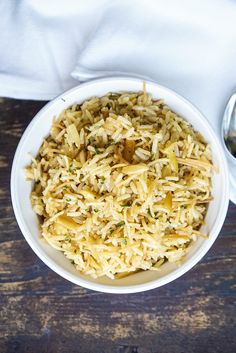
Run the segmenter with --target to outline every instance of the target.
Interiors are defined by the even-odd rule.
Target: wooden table
[[[231,203],[224,226],[216,242],[201,262],[190,271],[176,281],[161,288],[143,293],[128,295],[111,295],[94,292],[72,284],[56,274],[40,261],[26,242],[18,227],[13,214],[10,197],[9,185],[11,165],[16,146],[24,130],[34,115],[46,102],[42,102],[1,99],[0,108],[0,247],[0,295],[1,314],[0,353],[45,353],[136,353],[230,353],[236,352],[236,273],[236,207]]]

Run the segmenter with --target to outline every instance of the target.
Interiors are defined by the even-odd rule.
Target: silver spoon
[[[222,125],[222,136],[223,142],[227,151],[228,158],[234,163],[236,164],[236,93],[234,93],[230,98],[226,106],[225,112],[224,113]]]
[[[226,106],[223,118],[221,134],[223,144],[229,164],[230,168],[229,172],[230,192],[230,198],[233,203],[236,204],[236,91],[230,98]]]

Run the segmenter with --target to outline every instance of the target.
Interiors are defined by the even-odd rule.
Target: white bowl
[[[11,196],[16,219],[25,238],[33,250],[45,264],[61,276],[74,283],[93,290],[112,293],[131,293],[143,291],[159,287],[178,278],[189,270],[203,257],[213,244],[220,231],[226,216],[229,198],[228,181],[228,171],[224,153],[216,135],[205,117],[189,102],[171,90],[152,82],[147,82],[147,90],[155,98],[163,98],[170,108],[190,122],[205,138],[211,145],[214,163],[219,169],[219,173],[213,175],[212,184],[213,201],[210,202],[202,231],[209,234],[208,239],[199,239],[192,245],[182,265],[178,266],[168,263],[163,265],[160,272],[152,271],[146,271],[134,274],[126,278],[113,280],[106,278],[93,279],[78,272],[70,262],[63,254],[40,240],[38,219],[31,206],[30,195],[32,184],[25,179],[24,168],[31,163],[30,155],[36,155],[43,140],[49,133],[53,117],[58,116],[61,111],[75,103],[80,103],[92,96],[102,96],[111,91],[141,91],[143,86],[143,80],[131,78],[106,78],[92,81],[78,86],[64,93],[47,104],[33,119],[25,131],[18,145],[13,162],[11,178]]]

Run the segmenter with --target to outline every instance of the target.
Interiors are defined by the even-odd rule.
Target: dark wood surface
[[[13,156],[18,142],[25,128],[35,114],[46,102],[41,102],[1,99],[0,106],[0,304],[1,310],[0,353],[32,353],[75,353],[201,353],[232,353],[236,351],[236,207],[230,203],[227,217],[221,233],[212,248],[200,263],[176,281],[161,288],[143,293],[128,295],[112,295],[93,292],[72,284],[53,272],[37,258],[25,240],[18,227],[12,210],[9,187],[10,173]]]

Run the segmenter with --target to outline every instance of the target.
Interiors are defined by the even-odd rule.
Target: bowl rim
[[[20,140],[16,149],[12,164],[11,172],[10,187],[12,204],[16,220],[24,237],[37,256],[52,270],[62,277],[73,283],[91,290],[107,293],[120,294],[136,293],[160,287],[178,278],[187,272],[198,263],[211,247],[219,234],[225,219],[227,213],[229,201],[229,176],[227,163],[223,148],[220,143],[219,139],[205,116],[201,112],[198,108],[188,100],[177,93],[173,90],[150,80],[143,79],[126,76],[116,76],[112,77],[98,78],[88,82],[82,83],[72,88],[57,96],[46,104],[33,118],[26,128]],[[163,277],[143,283],[134,285],[111,285],[95,283],[72,274],[55,262],[37,245],[37,241],[32,237],[30,232],[26,226],[21,215],[17,194],[16,185],[15,181],[18,163],[21,155],[21,149],[33,129],[35,124],[45,112],[59,100],[64,99],[70,94],[75,92],[79,89],[104,82],[109,82],[114,81],[130,81],[141,82],[145,81],[149,85],[153,85],[157,88],[159,87],[190,107],[201,119],[218,148],[220,152],[220,162],[222,166],[223,180],[225,181],[222,186],[225,197],[220,206],[219,212],[220,216],[216,221],[211,231],[211,238],[206,239],[193,256],[178,268]]]

